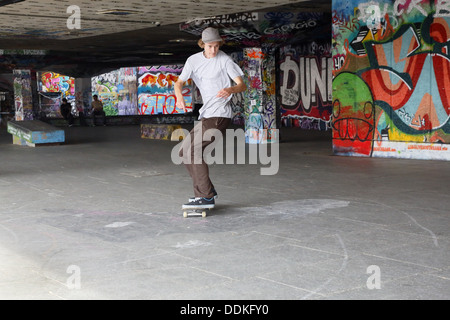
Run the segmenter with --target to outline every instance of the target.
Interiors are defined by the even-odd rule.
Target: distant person
[[[103,109],[103,103],[98,99],[98,95],[93,95],[93,100],[91,104],[92,110],[93,120],[93,124],[95,127],[95,118],[96,116],[100,116],[101,118],[101,122],[103,126],[106,126],[106,115]]]
[[[62,116],[68,123],[69,127],[72,127],[74,122],[74,118],[71,111],[72,111],[72,105],[69,103],[68,102],[66,98],[62,98],[62,103],[60,107],[60,112]]]
[[[86,120],[85,114],[84,110],[83,105],[77,105],[77,109],[79,120],[81,126],[85,126],[87,125]]]

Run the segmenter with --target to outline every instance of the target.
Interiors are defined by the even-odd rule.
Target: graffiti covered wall
[[[60,106],[62,102],[62,98],[66,98],[70,104],[75,105],[75,78],[52,72],[38,72],[38,84],[40,112],[44,113],[48,117],[62,117],[60,113]]]
[[[193,34],[199,36],[205,27],[212,26],[220,29],[221,35],[226,45],[243,49],[243,58],[236,52],[232,56],[244,71],[248,90],[244,94],[244,100],[238,95],[232,98],[233,124],[245,124],[247,135],[247,141],[261,141],[258,133],[262,128],[272,132],[280,125],[279,112],[280,111],[275,91],[281,87],[275,83],[280,83],[280,76],[276,72],[279,67],[275,61],[275,53],[282,46],[281,53],[286,62],[282,65],[286,68],[286,77],[282,80],[289,81],[281,91],[285,98],[284,113],[285,121],[280,124],[290,125],[326,130],[329,126],[331,110],[331,64],[330,17],[328,13],[314,12],[286,12],[270,11],[266,12],[252,12],[222,15],[207,18],[195,19],[180,25],[180,29]],[[308,82],[303,91],[307,96],[301,97],[299,83]],[[304,46],[306,42],[309,46],[307,51]],[[299,65],[305,60],[303,67]],[[317,96],[325,94],[324,98]],[[307,71],[303,68],[307,64]]]
[[[105,112],[107,116],[124,115],[138,115],[137,102],[137,89],[136,68],[130,67],[125,67],[106,73],[91,78],[92,95],[97,94],[99,98],[103,103]]]
[[[332,71],[331,44],[326,41],[319,42],[311,41],[301,45],[291,46],[287,46],[280,48],[280,67],[279,82],[281,121],[282,126],[291,127],[299,127],[303,129],[326,130],[330,128],[330,122],[332,106]]]
[[[369,1],[353,0],[345,2],[334,0],[332,5],[333,13],[332,17],[333,96],[332,122],[333,132],[333,149],[335,154],[347,155],[450,160],[450,90],[450,12],[447,2],[442,0],[407,0]]]
[[[119,78],[119,70],[115,70],[113,71],[96,76],[91,78],[92,84],[92,95],[97,94],[99,99],[103,103],[105,114],[109,116],[119,115],[118,103],[119,104],[118,84]]]
[[[182,70],[183,65],[177,65],[173,66],[165,66],[139,67],[137,72],[138,82],[138,102],[139,114],[143,115],[162,114],[172,114],[183,113],[183,111],[176,107],[176,98],[174,90],[174,85],[178,78],[178,77]],[[188,111],[192,111],[193,83],[192,80],[188,80],[185,84],[182,91]]]
[[[75,79],[71,77],[52,72],[39,72],[38,75],[39,81],[38,86],[38,90],[45,93],[48,92],[60,92],[62,97],[65,98],[69,101],[74,99],[75,91]]]

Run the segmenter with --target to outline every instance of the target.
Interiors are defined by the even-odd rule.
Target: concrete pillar
[[[36,77],[36,73],[33,71],[25,69],[14,69],[13,72],[14,94],[15,108],[15,120],[19,121],[26,120],[34,120],[34,115],[33,106],[38,104],[37,102],[33,103],[33,97],[36,97],[37,90]],[[34,77],[34,85],[32,80]]]
[[[265,54],[261,48],[244,48],[244,67],[245,79],[247,86],[247,92],[245,96],[245,123],[246,143],[254,144],[265,143],[273,143],[278,141],[278,134],[276,116],[275,74],[275,58],[273,55]]]
[[[75,81],[75,105],[76,107],[78,112],[83,112],[83,114],[87,114],[85,113],[90,110],[90,106],[92,99],[92,89],[91,78],[76,78]]]

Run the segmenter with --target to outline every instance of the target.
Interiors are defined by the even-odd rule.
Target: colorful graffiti
[[[443,1],[397,1],[354,1],[350,6],[338,1],[333,1],[333,109],[333,149],[336,154],[371,156],[440,159],[450,160],[450,149],[441,145],[450,143],[450,94],[447,89],[450,84],[450,12]]]
[[[137,72],[138,82],[138,87],[137,91],[138,95],[138,112],[142,115],[165,114],[173,114],[184,113],[182,110],[176,107],[176,97],[174,91],[174,84],[177,80],[178,76],[181,72],[182,66],[177,65],[173,66],[169,66],[139,67]],[[182,91],[188,111],[192,111],[192,99],[194,87],[192,80],[188,80],[185,84]]]
[[[327,34],[327,59],[331,55],[329,36],[330,32],[316,32],[320,29],[331,26],[329,14],[305,12],[269,12],[253,12],[223,15],[192,20],[180,25],[181,30],[200,36],[205,27],[212,26],[220,29],[222,38],[227,46],[242,50],[244,56],[235,60],[244,71],[247,90],[244,94],[234,96],[232,100],[233,116],[233,124],[245,125],[247,142],[255,143],[276,141],[276,128],[280,125],[277,121],[277,101],[276,72],[275,53],[281,45],[285,46],[299,41],[301,43],[305,42],[304,34],[309,33],[311,39],[321,38],[321,34]],[[319,68],[316,73],[308,69],[308,76],[312,75],[314,81],[319,82],[320,91],[309,92],[311,103],[315,103],[317,94],[325,92],[326,97],[321,100],[326,102],[314,109],[319,110],[321,123],[329,123],[331,111],[331,64],[328,59],[322,64],[321,56],[319,64],[310,64]],[[295,116],[295,111],[286,108],[286,118],[290,112]],[[328,125],[318,127],[328,128]],[[265,139],[264,129],[267,134]],[[301,104],[297,99],[297,105]],[[238,53],[234,56],[243,55]]]
[[[60,113],[61,98],[66,98],[71,105],[75,105],[75,78],[48,71],[50,72],[39,72],[37,76],[38,79],[39,107],[40,114],[44,113],[46,117],[62,117]]]
[[[15,107],[15,120],[21,121],[24,120],[33,120],[33,100],[32,95],[31,74],[30,70],[19,70],[15,69],[13,72],[13,79]]]
[[[92,84],[92,95],[97,94],[104,107],[104,110],[107,116],[111,116],[118,115],[119,111],[118,107],[119,101],[118,86],[119,70],[116,70],[96,76],[91,78]]]
[[[245,126],[245,98],[246,92],[240,92],[242,93],[233,94],[232,98],[230,102],[232,110],[232,124],[241,126]],[[230,56],[234,62],[239,65],[243,70],[245,66],[244,61],[244,52],[242,50],[231,53]]]
[[[246,48],[244,51],[243,70],[245,75],[244,80],[247,86],[247,90],[245,93],[245,107],[244,111],[245,117],[245,134],[247,143],[269,143],[277,141],[276,132],[276,115],[275,82],[275,61],[274,56],[265,54],[261,48]]]
[[[75,79],[71,77],[52,72],[41,72],[37,74],[39,80],[38,87],[39,91],[44,93],[51,92],[55,93],[56,92],[60,92],[62,97],[72,101],[75,97]]]
[[[137,90],[137,68],[120,68],[118,74],[118,82],[117,86],[118,98],[118,103],[117,107],[118,111],[118,115],[138,115]]]
[[[103,103],[105,112],[107,116],[124,115],[138,115],[137,102],[137,81],[136,76],[137,72],[136,68],[130,67],[124,67],[92,78],[92,94],[97,94],[99,98]]]
[[[280,61],[279,88],[281,99],[280,107],[281,111],[281,122],[283,126],[292,127],[290,126],[299,127],[303,129],[328,130],[331,117],[332,103],[332,69],[333,69],[330,44],[326,42],[319,43],[313,41],[295,46],[287,46],[280,48]]]

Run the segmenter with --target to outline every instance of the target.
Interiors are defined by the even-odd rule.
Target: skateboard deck
[[[204,218],[207,216],[207,212],[214,208],[202,208],[196,207],[198,208],[188,208],[182,209],[183,211],[183,217],[185,218],[189,217],[200,216]]]

